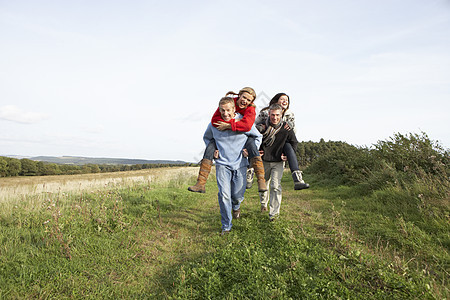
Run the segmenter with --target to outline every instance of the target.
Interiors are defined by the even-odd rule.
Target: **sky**
[[[221,98],[229,91],[237,92],[244,86],[253,87],[257,94],[257,111],[264,107],[277,92],[287,93],[291,101],[290,107],[296,117],[297,137],[298,141],[341,141],[360,146],[369,146],[390,138],[396,133],[425,133],[445,148],[450,148],[450,0],[374,0],[262,1],[233,0],[221,1],[100,0],[94,1],[0,0],[0,155],[46,156],[72,156],[200,161],[204,148],[202,136]]]

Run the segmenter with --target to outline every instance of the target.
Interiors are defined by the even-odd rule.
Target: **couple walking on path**
[[[252,88],[247,87],[240,90],[238,94],[230,92],[220,100],[219,106],[206,130],[203,138],[207,147],[200,165],[200,169],[196,185],[189,187],[189,191],[204,193],[206,181],[211,169],[213,158],[216,163],[216,177],[219,190],[218,197],[220,209],[222,226],[222,234],[228,233],[232,226],[232,218],[240,218],[240,205],[243,200],[246,187],[251,185],[252,168],[247,173],[248,159],[256,175],[258,184],[262,212],[266,211],[269,202],[269,216],[271,221],[279,215],[281,200],[281,179],[284,167],[284,160],[288,160],[296,190],[310,187],[302,179],[295,153],[297,142],[295,135],[295,121],[293,113],[289,111],[289,97],[283,93],[279,93],[272,98],[268,107],[262,109],[255,123],[256,115],[254,101],[257,95]],[[267,182],[270,182],[270,192],[267,191]],[[250,181],[246,183],[246,177],[250,177]]]

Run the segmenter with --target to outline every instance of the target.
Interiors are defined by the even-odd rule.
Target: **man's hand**
[[[215,159],[218,159],[219,157],[219,150],[215,150],[214,153],[214,155],[213,155]]]
[[[243,149],[242,152],[244,157],[248,157],[248,153],[247,149]]]
[[[231,129],[231,125],[232,124],[228,123],[221,121],[219,121],[215,123],[212,124],[218,127],[216,127],[217,129],[222,131]]]
[[[287,155],[286,157],[283,153],[281,156],[282,161],[287,161]]]
[[[259,149],[259,153],[261,157],[264,155],[264,151],[260,150]]]
[[[286,123],[284,127],[287,131],[290,131],[291,129],[291,127]]]

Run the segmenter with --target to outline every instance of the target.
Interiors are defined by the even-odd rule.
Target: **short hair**
[[[235,103],[233,98],[229,97],[222,97],[219,102],[219,107],[226,104],[231,103],[233,107],[235,107]]]
[[[274,110],[279,110],[283,111],[283,109],[281,105],[277,103],[273,103],[275,104],[271,104],[269,107],[269,111]]]

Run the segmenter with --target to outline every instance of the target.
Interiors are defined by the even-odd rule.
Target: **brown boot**
[[[258,192],[263,192],[267,191],[267,189],[266,185],[264,168],[262,160],[260,156],[258,156],[250,159],[251,167],[253,167],[256,175],[258,186]]]
[[[212,160],[206,159],[202,159],[196,185],[188,187],[188,191],[194,192],[205,193],[205,185],[213,164]]]

